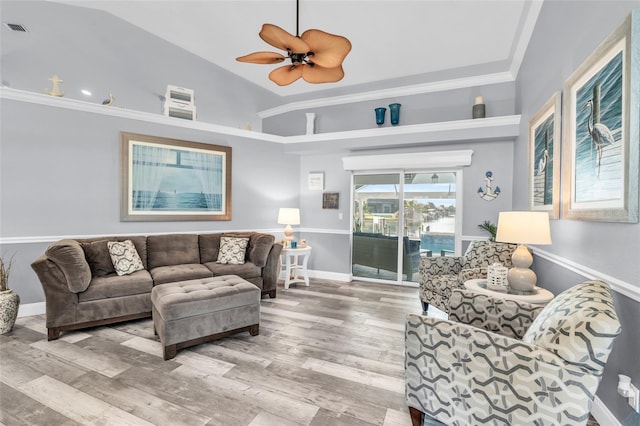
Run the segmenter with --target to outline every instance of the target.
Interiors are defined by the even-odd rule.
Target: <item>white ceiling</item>
[[[314,28],[347,37],[352,42],[352,50],[344,61],[345,78],[337,83],[314,85],[300,80],[287,87],[279,87],[268,79],[269,71],[281,65],[260,65],[236,62],[235,57],[257,51],[277,51],[257,36],[263,23],[271,23],[295,34],[296,0],[210,0],[188,1],[145,0],[111,1],[100,0],[64,1],[59,2],[103,10],[150,32],[227,70],[282,96],[299,94],[449,70],[492,65],[500,71],[516,72],[540,8],[531,5],[532,0],[416,0],[410,1],[388,0],[300,0],[300,33],[307,29]]]

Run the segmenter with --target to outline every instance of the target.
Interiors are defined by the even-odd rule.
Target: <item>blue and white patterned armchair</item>
[[[511,258],[512,254],[517,248],[516,244],[503,243],[486,241],[472,241],[468,247],[464,256],[450,257],[443,256],[430,258],[421,258],[419,268],[419,293],[424,312],[430,304],[445,312],[449,312],[449,299],[453,289],[464,287],[464,282],[470,279],[487,277],[487,266],[498,262],[509,268],[513,267]]]
[[[614,340],[621,330],[609,286],[601,281],[587,281],[563,292],[543,307],[520,302],[502,300],[464,290],[454,290],[452,295],[450,321],[412,314],[407,317],[405,340],[405,365],[406,399],[414,425],[421,425],[424,414],[448,425],[490,424],[495,425],[585,425]]]

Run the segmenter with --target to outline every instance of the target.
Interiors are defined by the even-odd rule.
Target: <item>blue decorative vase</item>
[[[397,103],[394,103],[389,105],[391,119],[391,124],[395,126],[399,124],[399,116],[401,104]]]
[[[377,107],[379,108],[375,108],[376,124],[380,126],[384,124],[386,108],[382,107]]]

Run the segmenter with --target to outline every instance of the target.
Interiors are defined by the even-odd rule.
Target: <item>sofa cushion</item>
[[[246,251],[249,240],[249,238],[239,238],[222,236],[217,262],[223,264],[244,264],[245,262]]]
[[[230,275],[236,275],[244,279],[248,279],[252,278],[261,277],[261,269],[249,261],[239,265],[231,264],[222,264],[215,262],[208,262],[204,264],[215,276]]]
[[[266,266],[269,254],[275,242],[275,238],[273,235],[257,233],[253,233],[250,239],[248,250],[248,260],[252,262],[257,267],[261,268]]]
[[[113,273],[106,276],[94,277],[86,291],[79,293],[78,297],[80,302],[133,295],[146,293],[150,293],[153,286],[153,282],[150,273],[144,269],[127,275],[120,276]]]
[[[154,285],[163,284],[173,282],[212,277],[213,275],[209,268],[201,264],[185,264],[181,265],[172,265],[153,268],[150,272],[153,279]]]
[[[156,235],[147,237],[148,263],[148,268],[151,270],[163,266],[190,264],[196,264],[200,263],[200,253],[198,235],[192,234],[172,234],[170,235]]]
[[[221,234],[221,235],[227,237],[245,238],[249,238],[249,241],[246,252],[245,260],[254,263],[257,267],[262,267],[266,266],[267,259],[272,247],[275,242],[275,238],[273,235],[254,232],[233,232]]]
[[[612,348],[613,338],[619,334],[621,330],[609,286],[601,281],[593,280],[577,285],[563,292],[546,305],[542,311],[536,318],[522,338],[523,342],[542,347],[554,353],[566,361],[585,369],[590,370],[595,374],[600,375]]]
[[[85,257],[90,267],[93,277],[99,277],[115,273],[115,270],[109,252],[107,245],[107,240],[97,240],[99,241],[83,242],[80,243],[85,255]]]
[[[202,263],[213,262],[217,261],[222,234],[205,234],[199,235],[200,257],[200,262]]]
[[[78,293],[86,290],[90,283],[91,279],[91,270],[86,260],[84,251],[78,242],[74,240],[62,240],[53,244],[46,250],[46,254],[62,271],[66,279],[69,290],[74,293]]]
[[[140,270],[144,269],[141,259],[137,252],[136,248],[131,240],[121,241],[123,242],[113,241],[106,242],[112,262],[117,275],[127,275]]]

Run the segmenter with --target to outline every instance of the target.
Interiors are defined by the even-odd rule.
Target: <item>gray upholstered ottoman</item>
[[[261,290],[253,284],[235,275],[221,276],[163,284],[153,287],[151,296],[154,330],[162,342],[165,361],[176,356],[177,350],[227,336],[238,332],[249,331],[252,336],[259,335],[260,305]]]

